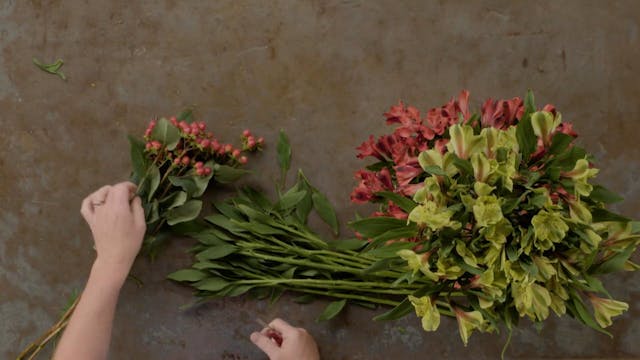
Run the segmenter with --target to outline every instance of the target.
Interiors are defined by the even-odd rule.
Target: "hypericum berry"
[[[203,168],[197,168],[196,170],[196,174],[200,176],[206,175],[205,174],[205,172]]]
[[[188,156],[184,156],[181,161],[183,165],[188,165],[190,161],[190,158]]]
[[[154,119],[150,121],[149,127],[151,128],[155,127],[155,126],[157,123],[158,122]]]
[[[145,131],[145,137],[149,137],[151,135],[152,131],[152,129],[151,128],[147,128]]]
[[[235,158],[237,158],[241,153],[239,149],[236,149],[232,151],[232,155],[231,156]]]
[[[153,146],[151,142],[147,142],[145,146],[146,151],[147,150],[150,150]]]
[[[160,149],[162,145],[159,141],[156,140],[152,142],[152,146],[156,149]]]
[[[207,175],[211,174],[212,170],[210,167],[204,167],[203,170],[205,175]]]
[[[231,152],[233,150],[233,146],[230,144],[226,144],[224,147],[224,151],[227,152]]]
[[[256,146],[256,142],[254,136],[253,138],[252,136],[248,138],[247,142],[247,146],[250,150],[251,149]]]
[[[199,130],[205,130],[206,128],[206,124],[203,122],[199,122],[198,125]]]
[[[173,162],[175,166],[176,165],[179,165],[181,163],[181,159],[178,157],[176,157]]]
[[[188,127],[184,128],[183,127],[183,131],[185,134],[189,134],[193,131],[191,131],[192,129]]]
[[[264,139],[263,137],[259,137],[257,141],[257,142],[259,145],[263,145],[264,143]]]
[[[171,118],[169,119],[171,123],[175,125],[176,123],[177,125],[177,118],[175,116],[171,116],[173,117],[169,117]]]
[[[205,148],[209,147],[210,144],[210,140],[206,139],[205,139],[200,142],[200,145]]]
[[[189,127],[189,124],[185,121],[184,120],[179,122],[179,126],[183,129]]]
[[[245,164],[249,161],[248,160],[246,156],[241,156],[238,160],[239,163],[244,165]]]
[[[202,163],[204,162],[199,161],[195,163],[195,167],[198,169],[202,168],[204,164]]]
[[[250,130],[246,129],[245,129],[242,134],[244,136],[242,137],[247,137],[251,136],[251,134]]]

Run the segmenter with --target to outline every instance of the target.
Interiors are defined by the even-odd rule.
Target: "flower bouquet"
[[[397,125],[392,134],[370,139],[359,147],[359,158],[372,157],[378,161],[355,173],[359,183],[351,195],[352,201],[381,203],[378,212],[350,223],[359,239],[325,241],[307,226],[307,216],[313,207],[333,228],[338,222],[325,199],[300,172],[297,183],[273,202],[257,190],[245,189],[238,196],[215,205],[219,213],[206,218],[208,224],[190,233],[198,239],[193,266],[170,275],[171,279],[189,284],[203,300],[247,293],[275,298],[284,290],[300,293],[299,301],[309,301],[319,295],[337,299],[329,304],[319,319],[331,319],[349,302],[364,305],[388,305],[394,308],[374,318],[378,320],[396,319],[415,311],[427,332],[437,330],[441,315],[456,317],[464,345],[473,331],[493,332],[503,325],[510,331],[522,316],[537,322],[544,321],[552,311],[559,315],[567,314],[601,332],[612,323],[611,318],[624,312],[629,305],[611,298],[598,277],[605,273],[639,269],[629,258],[639,243],[640,224],[607,210],[605,206],[622,198],[590,181],[598,172],[586,151],[575,144],[576,133],[551,104],[537,111],[531,91],[525,98],[484,102],[479,113],[470,112],[466,90],[441,108],[432,108],[424,119],[416,108],[399,104],[385,114],[388,124]],[[283,134],[278,146],[280,166],[286,172],[291,151]]]
[[[166,240],[174,234],[174,226],[188,222],[198,217],[202,208],[202,196],[211,183],[225,184],[233,182],[249,171],[239,169],[249,161],[243,153],[261,150],[265,139],[254,137],[249,130],[244,130],[241,137],[242,147],[237,149],[231,144],[221,143],[212,132],[208,132],[204,122],[194,121],[191,110],[186,110],[177,117],[154,119],[150,121],[142,140],[134,136],[129,137],[132,168],[131,181],[138,185],[137,194],[142,200],[147,228],[142,251],[153,258]],[[32,359],[65,328],[79,300],[76,296],[56,324],[22,351],[17,359]]]

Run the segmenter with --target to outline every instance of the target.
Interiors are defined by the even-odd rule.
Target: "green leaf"
[[[237,251],[238,248],[236,246],[228,244],[224,244],[217,246],[211,247],[197,254],[196,257],[199,261],[212,260],[223,258]]]
[[[382,321],[395,320],[403,317],[413,312],[414,308],[408,298],[405,298],[402,302],[395,307],[388,311],[382,314],[378,315],[373,318],[374,321]]]
[[[385,258],[377,261],[367,268],[363,270],[364,275],[365,274],[373,274],[379,271],[387,270],[391,268],[392,264],[398,259],[396,259],[392,257],[388,258]],[[407,263],[403,260],[402,259],[402,263],[406,264]]]
[[[333,318],[340,313],[345,306],[347,302],[346,298],[341,300],[332,302],[324,309],[324,310],[317,319],[316,321],[325,321]]]
[[[339,226],[337,217],[332,205],[331,204],[324,194],[314,190],[312,196],[313,205],[315,210],[323,221],[329,225],[332,229],[334,234],[338,236],[339,230]]]
[[[530,114],[536,111],[535,104],[535,100],[533,91],[530,88],[525,96],[524,102],[525,112]]]
[[[374,194],[387,200],[391,201],[398,206],[405,212],[409,213],[418,205],[412,200],[402,195],[392,192],[386,191],[378,192]]]
[[[374,237],[371,240],[367,247],[372,248],[385,243],[389,240],[392,240],[413,237],[417,235],[417,227],[415,223],[411,223],[402,228],[392,229]]]
[[[372,238],[382,234],[393,229],[408,227],[406,220],[398,219],[391,217],[372,217],[370,218],[365,218],[353,221],[349,224],[353,230],[358,232],[367,238]]]
[[[309,214],[313,207],[312,192],[312,187],[308,183],[304,175],[300,169],[298,175],[298,181],[294,187],[297,191],[305,191],[306,193],[305,197],[298,203],[295,209],[295,212],[301,223],[306,224],[308,219]]]
[[[559,154],[565,151],[568,146],[572,143],[574,139],[572,136],[565,134],[561,132],[557,132],[553,137],[551,141],[551,145],[548,151],[549,154]]]
[[[201,271],[193,269],[183,269],[172,273],[167,276],[168,279],[180,282],[194,282],[199,281],[207,277],[208,275]]]
[[[536,150],[537,142],[537,137],[534,132],[531,124],[531,120],[530,116],[523,116],[523,119],[521,119],[516,128],[516,136],[520,150],[522,154],[522,158],[525,163],[527,162],[531,154]]]
[[[460,170],[462,174],[467,175],[472,175],[473,173],[473,168],[470,162],[470,161],[462,159],[456,156],[452,153],[454,166]]]
[[[48,64],[44,64],[39,61],[34,57],[35,58],[32,58],[33,63],[40,69],[45,72],[59,76],[61,79],[66,81],[66,77],[62,71],[60,71],[60,69],[64,63],[62,59],[58,59],[55,63]]]
[[[166,207],[166,209],[171,209],[183,205],[186,201],[188,197],[186,192],[184,191],[174,191],[168,196],[161,200],[160,203]]]
[[[148,170],[148,179],[149,183],[148,200],[150,202],[153,197],[153,196],[159,185],[160,181],[160,172],[157,166],[151,164]]]
[[[327,241],[330,248],[336,250],[359,250],[369,243],[363,240],[357,239],[353,238],[355,239],[333,240]]]
[[[162,143],[169,150],[174,150],[180,140],[180,133],[178,129],[174,126],[165,118],[160,118],[151,133],[151,139],[156,140]]]
[[[592,211],[592,220],[594,223],[599,222],[613,221],[620,222],[627,222],[631,221],[630,219],[618,214],[614,213],[602,208],[597,208]]]
[[[622,251],[605,261],[592,267],[588,273],[595,274],[604,274],[614,272],[622,271],[627,261],[633,253],[635,249],[635,245],[630,245]]]
[[[197,175],[196,170],[191,170],[189,173],[195,185],[196,190],[193,194],[194,197],[199,197],[203,195],[207,188],[211,179],[214,176],[215,170],[208,175],[204,176]],[[212,161],[208,161],[208,162],[204,164],[205,167],[214,168],[216,164]]]
[[[294,188],[291,189],[281,196],[279,200],[276,204],[276,207],[283,210],[287,210],[292,208],[297,205],[301,201],[302,201],[307,194],[305,190],[298,191]]]
[[[183,222],[189,221],[195,219],[199,214],[202,208],[202,200],[190,200],[181,206],[171,209],[167,212],[165,216],[169,225],[174,225]]]
[[[250,172],[246,170],[240,169],[227,165],[215,164],[212,171],[215,181],[222,184],[226,184],[234,182],[244,175],[250,173]]]
[[[594,201],[601,202],[607,204],[615,203],[624,200],[624,198],[615,193],[600,185],[594,185],[592,191],[589,196],[590,199]]]
[[[423,168],[425,171],[426,172],[433,175],[446,176],[446,172],[440,167],[436,165],[427,165],[429,166],[424,166]]]
[[[225,288],[230,283],[225,280],[221,278],[217,277],[212,277],[214,278],[209,278],[198,282],[193,285],[196,289],[204,291],[217,292]]]
[[[145,147],[145,143],[137,138],[129,135],[128,138],[130,145],[130,154],[131,162],[133,170],[132,182],[139,184],[146,172],[148,164],[147,158],[146,158],[144,153]]]
[[[608,335],[613,338],[612,334],[602,328],[594,319],[585,307],[583,302],[578,294],[572,289],[570,293],[572,301],[567,301],[566,304],[568,310],[574,317],[582,322],[586,325],[600,332]]]
[[[182,188],[190,197],[199,192],[198,185],[194,181],[193,177],[186,177],[188,176],[181,177],[173,176],[169,176],[169,180],[172,185]]]
[[[365,254],[380,258],[395,258],[397,257],[396,253],[400,250],[413,248],[417,244],[410,242],[397,242],[388,245],[382,246],[378,248],[365,252]]]
[[[283,174],[285,174],[290,169],[291,155],[291,150],[290,143],[288,137],[284,131],[280,129],[279,137],[277,145],[277,156],[279,165]]]

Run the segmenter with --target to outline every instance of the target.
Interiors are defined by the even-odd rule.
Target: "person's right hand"
[[[102,269],[126,276],[141,246],[146,228],[145,220],[140,198],[135,195],[136,186],[130,182],[124,182],[111,186],[104,186],[83,200],[81,212],[92,232],[97,253],[96,262]]]
[[[251,334],[251,339],[253,343],[268,355],[270,360],[320,360],[318,348],[313,338],[305,329],[294,327],[281,319],[275,318],[269,325],[269,327],[265,328],[260,332],[255,332]],[[283,337],[281,347],[267,334],[275,330]]]

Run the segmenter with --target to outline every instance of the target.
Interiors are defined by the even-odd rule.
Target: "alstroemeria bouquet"
[[[326,199],[300,172],[297,183],[285,192],[283,188],[274,202],[254,189],[244,189],[238,196],[215,204],[218,213],[205,218],[208,224],[190,231],[197,241],[193,266],[170,274],[171,279],[189,284],[203,300],[247,293],[275,298],[285,290],[302,294],[297,301],[310,301],[316,295],[334,298],[318,319],[328,319],[339,313],[346,303],[393,306],[374,320],[394,320],[415,311],[427,332],[438,329],[441,315],[456,317],[464,344],[473,331],[494,331],[504,324],[510,332],[522,316],[537,322],[545,321],[552,310],[560,316],[566,313],[604,334],[612,318],[627,309],[629,305],[611,298],[598,278],[600,274],[639,268],[628,259],[638,246],[640,224],[605,209],[605,205],[621,198],[590,180],[597,174],[590,156],[574,142],[577,135],[551,104],[537,111],[531,93],[522,99],[486,101],[477,115],[468,109],[468,94],[465,90],[459,97],[421,117],[417,109],[399,104],[386,113],[387,123],[397,125],[392,134],[370,139],[361,145],[359,157],[374,157],[377,162],[356,173],[360,183],[352,194],[352,201],[381,203],[380,211],[349,223],[361,239],[326,241],[308,227],[307,218],[312,208],[336,230],[337,220]],[[282,133],[277,152],[283,175],[288,169],[291,151]],[[586,299],[592,304],[592,312],[585,303]]]
[[[161,244],[173,234],[172,226],[193,220],[200,214],[202,207],[201,197],[210,185],[215,182],[220,184],[231,183],[247,172],[238,168],[249,161],[243,152],[259,151],[265,143],[263,137],[255,138],[249,130],[244,130],[241,137],[241,148],[236,148],[231,144],[220,142],[212,132],[207,132],[206,123],[194,120],[191,110],[186,110],[176,117],[154,119],[150,121],[142,139],[129,136],[132,170],[131,181],[138,185],[137,193],[141,197],[147,225],[147,230],[143,246],[143,252],[154,257]],[[32,359],[65,328],[77,304],[78,296],[55,324],[37,340],[25,348],[17,359]]]
[[[426,331],[438,329],[442,310],[456,315],[462,340],[466,344],[472,330],[493,331],[502,323],[510,330],[522,316],[537,322],[545,321],[551,310],[560,316],[566,313],[594,329],[609,334],[603,328],[612,324],[611,319],[629,308],[626,303],[612,299],[598,278],[599,274],[639,269],[629,258],[638,245],[640,224],[605,209],[606,204],[621,200],[617,195],[589,181],[598,173],[589,154],[573,142],[577,135],[551,104],[537,111],[530,91],[524,99],[485,101],[479,114],[472,114],[468,106],[468,92],[463,91],[458,98],[439,108],[433,108],[423,119],[417,109],[400,103],[385,114],[388,124],[398,124],[392,134],[370,139],[359,147],[359,158],[373,157],[378,161],[355,175],[361,181],[352,194],[353,202],[381,202],[381,209],[370,218],[355,221],[352,225],[373,246],[398,247],[396,255],[403,259],[408,272],[403,275],[403,282],[428,281],[431,285],[426,293],[410,295],[396,310],[404,312],[412,305]],[[593,311],[588,310],[584,300],[591,302]]]

